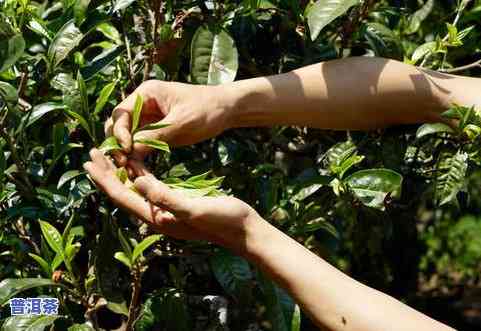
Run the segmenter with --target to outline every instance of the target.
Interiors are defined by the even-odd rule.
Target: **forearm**
[[[439,114],[447,108],[451,102],[456,102],[470,106],[476,103],[481,104],[475,91],[481,89],[481,80],[426,71],[397,61],[378,58],[357,57],[320,63],[302,68],[286,74],[238,81],[226,86],[222,97],[229,98],[230,108],[231,127],[286,125],[298,125],[326,129],[371,129],[397,124],[440,121]]]
[[[303,309],[318,326],[331,330],[363,330],[367,331],[380,330],[452,330],[452,329],[412,309],[391,297],[364,285],[347,276],[293,240],[264,221],[258,221],[253,229],[248,252],[246,256],[290,293]]]

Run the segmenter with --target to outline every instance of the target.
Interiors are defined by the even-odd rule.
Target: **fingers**
[[[169,211],[175,215],[181,217],[188,217],[190,213],[189,203],[190,199],[180,193],[173,190],[150,174],[148,175],[139,177],[134,181],[134,186],[139,193],[147,198],[152,203]]]
[[[131,170],[134,177],[138,177],[143,176],[152,175],[142,162],[134,159],[129,159],[127,162],[127,167]]]
[[[130,153],[132,146],[132,137],[130,132],[131,124],[131,120],[130,111],[133,109],[120,108],[122,104],[121,103],[114,111],[112,116],[113,120],[113,134],[117,139],[120,144],[123,148],[124,152]]]

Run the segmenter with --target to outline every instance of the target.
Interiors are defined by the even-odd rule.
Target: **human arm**
[[[212,137],[230,128],[252,126],[298,125],[324,129],[373,129],[398,124],[441,121],[440,114],[454,102],[461,105],[481,107],[481,99],[478,92],[481,88],[481,79],[444,74],[420,69],[394,60],[366,57],[356,57],[313,64],[288,73],[273,76],[254,78],[217,86],[204,86],[158,81],[147,81],[117,107],[112,118],[106,122],[106,135],[115,135],[124,147],[125,154],[130,153],[133,158],[141,159],[150,151],[145,145],[137,144],[131,149],[130,116],[137,93],[144,96],[144,106],[142,114],[142,124],[162,120],[171,126],[158,130],[138,132],[140,136],[164,140],[173,146],[193,144]],[[125,164],[127,158],[123,155],[120,163]]]
[[[265,221],[250,206],[232,196],[191,198],[171,189],[151,175],[138,162],[131,160],[127,161],[139,177],[133,182],[140,195],[125,187],[115,175],[116,166],[98,150],[91,150],[92,161],[85,164],[85,168],[96,183],[118,206],[130,212],[149,224],[159,232],[181,239],[200,239],[207,240],[230,249],[258,266],[268,275],[291,294],[296,301],[318,326],[330,330],[363,330],[367,331],[382,330],[452,330],[452,329],[412,309],[391,297],[359,283],[341,272]]]

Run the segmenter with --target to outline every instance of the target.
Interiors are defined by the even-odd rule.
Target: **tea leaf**
[[[143,103],[143,97],[139,94],[137,94],[137,95],[132,113],[132,125],[131,132],[134,133],[135,133],[138,126],[141,114]]]
[[[162,141],[157,140],[153,139],[135,139],[134,142],[138,143],[143,144],[150,147],[170,153],[170,150],[168,144]]]

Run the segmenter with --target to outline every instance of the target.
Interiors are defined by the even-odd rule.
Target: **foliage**
[[[154,233],[111,204],[92,184],[82,169],[91,148],[98,145],[105,154],[120,148],[115,138],[104,139],[103,124],[115,106],[145,80],[155,79],[203,84],[222,84],[233,80],[280,73],[319,61],[357,55],[389,57],[431,69],[448,70],[470,62],[479,49],[481,1],[298,1],[283,0],[177,1],[129,1],[47,0],[42,3],[28,0],[0,0],[0,278],[1,330],[43,330],[53,325],[55,330],[116,329],[121,325],[138,330],[220,330],[226,327],[213,305],[195,303],[199,296],[217,295],[228,302],[229,329],[309,330],[309,324],[291,298],[245,260],[205,242],[183,242]],[[262,216],[310,249],[367,284],[407,296],[416,291],[419,251],[413,251],[420,241],[428,247],[419,267],[425,276],[458,272],[469,278],[479,272],[479,218],[462,216],[463,211],[480,213],[479,186],[472,183],[479,176],[481,120],[473,108],[454,106],[443,115],[454,122],[402,127],[373,132],[329,132],[297,127],[233,130],[207,142],[171,151],[165,142],[150,140],[137,141],[161,151],[147,160],[154,173],[172,187],[193,195],[234,194],[256,208]],[[62,304],[59,318],[8,318],[7,300],[18,293],[57,296]],[[138,128],[143,100],[138,96],[131,130],[151,130],[162,126],[161,122]],[[479,74],[474,65],[465,73]],[[127,182],[124,169],[117,174]]]

